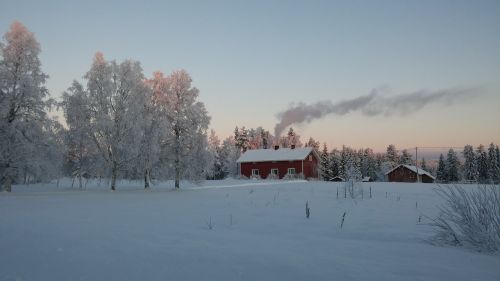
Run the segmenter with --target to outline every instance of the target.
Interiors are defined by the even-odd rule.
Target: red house
[[[286,176],[293,176],[302,174],[306,178],[318,178],[319,175],[318,170],[319,157],[315,150],[311,147],[297,148],[280,148],[276,147],[273,149],[268,149],[246,150],[237,161],[240,175],[251,177],[268,178],[270,174],[281,179]]]
[[[400,165],[386,173],[387,177],[390,182],[414,182],[433,183],[435,179],[430,173],[422,169],[412,165]],[[418,174],[418,180],[416,179]]]

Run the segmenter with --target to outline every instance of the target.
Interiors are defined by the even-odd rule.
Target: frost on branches
[[[41,71],[41,63],[39,59],[40,47],[33,34],[19,22],[14,22],[4,37],[6,44],[0,44],[0,183],[3,183],[5,191],[11,191],[11,183],[30,181],[31,177],[34,181],[46,180],[59,174],[62,154],[60,141],[62,128],[57,122],[48,118],[45,110],[49,108],[54,101],[47,99],[48,92],[44,85],[48,76]]]

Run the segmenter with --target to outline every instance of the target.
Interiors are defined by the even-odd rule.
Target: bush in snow
[[[494,252],[500,251],[500,186],[490,185],[480,186],[467,190],[459,186],[456,185],[452,186],[439,186],[436,190],[437,194],[444,200],[444,204],[439,207],[441,214],[430,223],[437,231],[436,235],[432,240],[439,243],[464,246],[475,249],[479,251]]]
[[[279,178],[279,176],[275,174],[269,173],[267,177],[266,176],[266,180],[278,180]]]
[[[305,179],[304,175],[302,173],[296,174],[288,174],[288,173],[282,178],[285,180],[290,180],[301,179]]]
[[[256,180],[258,180],[262,179],[260,175],[252,175],[251,174],[250,179]]]

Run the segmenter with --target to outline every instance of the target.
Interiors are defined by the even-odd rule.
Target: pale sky
[[[42,47],[41,58],[44,72],[50,75],[47,85],[53,97],[58,98],[74,79],[83,81],[82,77],[90,67],[94,53],[101,50],[108,60],[134,59],[141,62],[146,76],[158,70],[168,73],[175,69],[184,68],[190,73],[212,118],[211,127],[222,137],[232,135],[235,126],[262,127],[272,131],[277,121],[276,114],[297,102],[313,103],[325,100],[336,102],[368,94],[373,88],[388,87],[388,95],[427,90],[431,91],[454,88],[478,88],[481,96],[451,106],[431,105],[407,116],[369,117],[354,112],[344,116],[330,116],[293,128],[306,140],[311,136],[333,148],[343,144],[357,148],[366,147],[382,150],[391,142],[399,148],[422,146],[462,146],[467,143],[475,145],[493,142],[500,144],[500,1],[193,1],[19,1],[0,0],[0,32],[5,33],[12,21],[19,20],[34,32]]]

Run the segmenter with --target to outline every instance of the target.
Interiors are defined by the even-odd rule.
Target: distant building
[[[272,149],[264,149],[248,150],[240,156],[240,157],[237,161],[240,175],[248,177],[252,177],[267,178],[271,175],[277,178],[281,179],[286,175],[292,176],[302,174],[306,178],[318,178],[319,175],[318,170],[319,157],[315,150],[310,147],[296,148],[292,144],[292,148],[280,148],[276,146]]]
[[[422,169],[412,165],[400,165],[386,173],[389,182],[417,182],[417,171],[418,173],[418,178],[419,178],[418,182],[429,183],[433,183],[435,179],[430,173]]]

